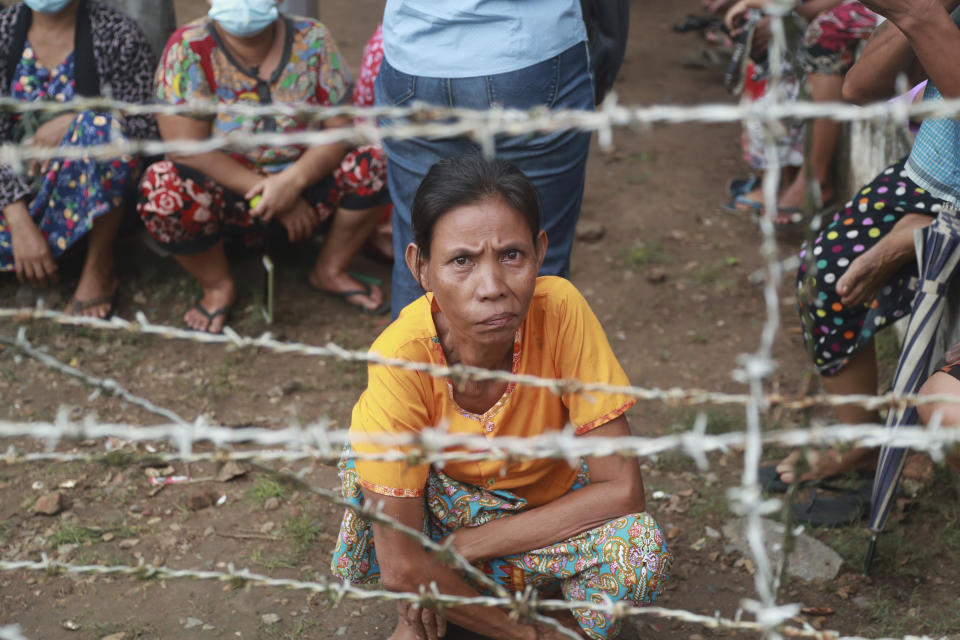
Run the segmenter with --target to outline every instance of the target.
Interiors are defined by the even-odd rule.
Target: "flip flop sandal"
[[[856,473],[862,481],[872,487],[874,471],[856,471],[797,483],[798,488],[806,488],[817,487],[828,491],[841,492],[849,491],[849,487],[845,487],[829,482],[842,476],[846,477],[848,473]],[[761,466],[758,470],[758,482],[764,491],[770,493],[787,493],[792,485],[782,481],[775,465]]]
[[[754,213],[760,216],[764,209],[763,203],[743,195],[735,195],[732,201],[723,204],[722,208],[727,211],[735,213]]]
[[[225,327],[232,314],[232,305],[228,305],[220,308],[213,311],[209,311],[202,306],[200,298],[195,303],[192,308],[200,313],[211,322],[218,316],[224,316],[224,325]],[[205,330],[201,332],[214,333]],[[216,333],[222,333],[222,327],[221,331]]]
[[[823,487],[811,489],[811,500],[791,505],[791,510],[794,521],[808,524],[814,527],[836,527],[854,523],[858,521],[865,515],[870,503],[872,491],[872,484],[866,483],[857,488],[840,491],[835,491],[837,497],[823,497],[821,492],[825,490]]]
[[[65,309],[65,313],[71,316],[75,316],[84,311],[101,305],[108,304],[110,308],[103,319],[108,319],[112,317],[115,309],[118,293],[117,289],[112,293],[85,300],[80,300],[75,297],[70,301]]]
[[[703,30],[716,26],[720,26],[721,22],[718,18],[711,16],[707,17],[688,14],[681,22],[677,23],[672,26],[673,31],[679,33]]]
[[[337,299],[362,313],[373,315],[382,315],[389,312],[390,307],[389,302],[385,299],[378,308],[372,309],[350,302],[349,298],[356,295],[369,296],[372,290],[371,283],[360,281],[364,288],[355,290],[337,291],[330,290],[314,286],[308,281],[308,286],[314,290],[327,297]],[[364,281],[371,278],[363,277]]]
[[[754,190],[759,183],[759,178],[756,176],[750,176],[731,179],[728,183],[727,188],[729,195],[733,197],[744,195]]]

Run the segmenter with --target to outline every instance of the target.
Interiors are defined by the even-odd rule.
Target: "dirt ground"
[[[750,218],[721,211],[726,180],[745,171],[739,157],[738,125],[687,124],[617,132],[614,152],[591,154],[582,224],[606,229],[602,240],[575,245],[572,279],[592,303],[634,385],[744,392],[731,376],[739,355],[757,348],[764,313],[761,289],[749,276],[761,267],[758,231]],[[258,468],[228,482],[205,481],[150,491],[148,448],[119,441],[62,442],[60,449],[106,454],[98,463],[0,465],[0,558],[38,560],[43,553],[77,564],[163,564],[173,568],[225,569],[229,564],[272,576],[305,579],[328,576],[329,556],[342,511],[287,483],[270,470],[299,473],[312,487],[336,488],[335,468],[304,463]],[[338,606],[302,591],[189,580],[143,580],[130,576],[79,576],[0,571],[0,624],[19,623],[30,639],[299,638],[386,638],[395,619],[390,604],[345,601]],[[11,337],[22,327],[34,345],[89,374],[114,378],[132,391],[191,420],[204,414],[217,424],[276,428],[328,417],[336,427],[348,426],[350,408],[365,384],[364,367],[344,362],[60,327],[44,322],[21,324],[2,321],[0,335]],[[924,633],[937,636],[960,632],[960,495],[949,474],[938,469],[916,499],[901,501],[883,538],[870,578],[860,574],[868,534],[860,527],[814,532],[846,560],[837,579],[826,583],[786,582],[779,599],[809,607],[802,619],[820,628],[873,637]],[[724,491],[739,481],[743,456],[735,451],[712,457],[706,474],[679,452],[643,461],[649,508],[668,534],[677,559],[662,605],[709,615],[735,616],[742,599],[753,597],[752,565],[714,535],[731,516]],[[632,4],[630,47],[616,88],[621,102],[631,104],[730,102],[718,69],[687,69],[681,63],[700,42],[694,34],[675,35],[669,27],[700,7],[696,0],[648,0]],[[91,396],[89,387],[5,350],[0,352],[0,419],[50,421],[63,406],[75,418],[94,413],[101,421],[152,424],[158,418],[107,396]],[[279,264],[277,338],[365,349],[386,323],[312,294],[304,282],[312,251],[291,251]],[[153,256],[133,237],[122,242],[119,315],[128,318],[140,310],[155,322],[177,325],[198,292],[171,261]],[[797,397],[816,391],[803,350],[793,296],[792,274],[784,278],[773,387]],[[707,413],[711,432],[743,429],[742,411],[715,407],[686,408],[643,402],[628,414],[635,433],[653,436],[690,428],[698,409]],[[354,72],[383,6],[379,0],[323,1],[321,16],[334,33]],[[259,273],[254,258],[236,261],[242,299],[232,325],[242,335],[257,335],[268,329],[259,312]],[[732,635],[653,617],[631,619],[623,636],[695,640]],[[39,292],[0,278],[0,307],[30,306],[42,295],[47,305],[62,307],[77,279],[67,273],[55,291]],[[69,507],[57,516],[35,515],[31,509],[42,494],[61,488]],[[163,474],[209,478],[218,472],[214,463],[177,464]],[[809,416],[779,412],[765,419],[771,429],[802,424]],[[388,280],[389,267],[361,257],[355,270]],[[202,1],[177,2],[181,20],[203,12]],[[20,438],[0,444],[38,452],[45,444]],[[206,506],[208,494],[226,497],[222,506]],[[795,238],[781,244],[785,255],[796,249]],[[783,452],[769,449],[764,458],[775,461]],[[653,500],[654,491],[674,496],[668,500]]]

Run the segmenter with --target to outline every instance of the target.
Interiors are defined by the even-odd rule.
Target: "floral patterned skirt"
[[[171,161],[161,161],[150,166],[145,172],[140,188],[138,211],[151,235],[162,247],[175,254],[196,254],[211,248],[225,235],[237,238],[246,246],[255,245],[265,229],[260,222],[249,215],[249,206],[243,196],[225,188],[199,171]],[[346,209],[366,209],[390,202],[386,184],[386,159],[380,145],[366,145],[351,150],[333,172],[304,191],[303,196],[313,206],[320,221],[327,221],[340,206]]]
[[[641,606],[655,602],[662,592],[673,558],[660,528],[648,513],[638,513],[622,517],[547,547],[483,562],[476,565],[492,580],[516,593],[530,586],[545,595],[560,590],[564,599],[601,603],[608,598],[614,602],[625,601]],[[526,508],[526,501],[509,491],[493,491],[459,482],[432,468],[425,487],[425,518],[423,532],[437,542],[462,527],[473,527],[520,512]],[[377,582],[380,574],[371,525],[348,507],[344,516],[331,563],[332,572],[338,577],[355,584]],[[572,613],[587,636],[596,639],[616,638],[622,622],[588,609],[574,609]],[[344,498],[359,507],[364,502],[354,461],[345,456],[339,465]],[[590,484],[587,464],[583,463],[571,492]]]
[[[858,45],[869,38],[877,26],[877,15],[857,0],[845,0],[843,3],[816,16],[806,30],[803,47],[800,52],[800,65],[806,72],[828,75],[843,74],[852,66]]]
[[[126,194],[134,187],[140,164],[137,158],[125,157],[109,160],[100,160],[89,158],[52,160],[39,182],[39,187],[28,207],[31,216],[46,239],[55,260],[92,229],[95,219],[122,205]],[[78,113],[61,143],[61,147],[80,147],[125,141],[120,121],[110,115],[86,111]],[[11,235],[4,218],[0,215],[0,271],[10,271],[15,268]]]

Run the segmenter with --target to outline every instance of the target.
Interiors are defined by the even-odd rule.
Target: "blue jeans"
[[[381,106],[402,106],[418,101],[441,106],[478,109],[488,109],[495,105],[505,108],[528,109],[537,106],[560,109],[593,110],[593,83],[586,43],[581,43],[552,58],[520,70],[496,75],[465,78],[433,78],[409,75],[394,69],[384,58],[375,85],[376,105]],[[512,162],[530,178],[540,194],[543,227],[548,235],[549,245],[541,274],[568,277],[570,267],[570,255],[583,196],[590,136],[587,132],[570,130],[522,137],[496,136],[495,156]],[[407,245],[413,241],[411,206],[417,188],[431,166],[439,160],[479,148],[475,142],[466,138],[426,139],[384,140],[384,146],[388,159],[388,186],[394,206],[393,221],[394,262],[392,284],[391,310],[394,319],[407,304],[422,295],[423,291],[408,269],[403,258]],[[400,123],[384,118],[380,125],[389,126]]]

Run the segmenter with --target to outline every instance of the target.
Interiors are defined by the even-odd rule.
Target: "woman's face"
[[[498,198],[490,198],[477,203],[456,208],[443,215],[434,225],[430,258],[420,258],[419,273],[421,283],[426,290],[433,292],[436,302],[454,334],[481,343],[496,343],[509,342],[525,316],[531,300],[547,244],[546,233],[541,230],[534,239],[523,215]],[[407,255],[408,264],[417,275],[416,247],[412,245]]]

